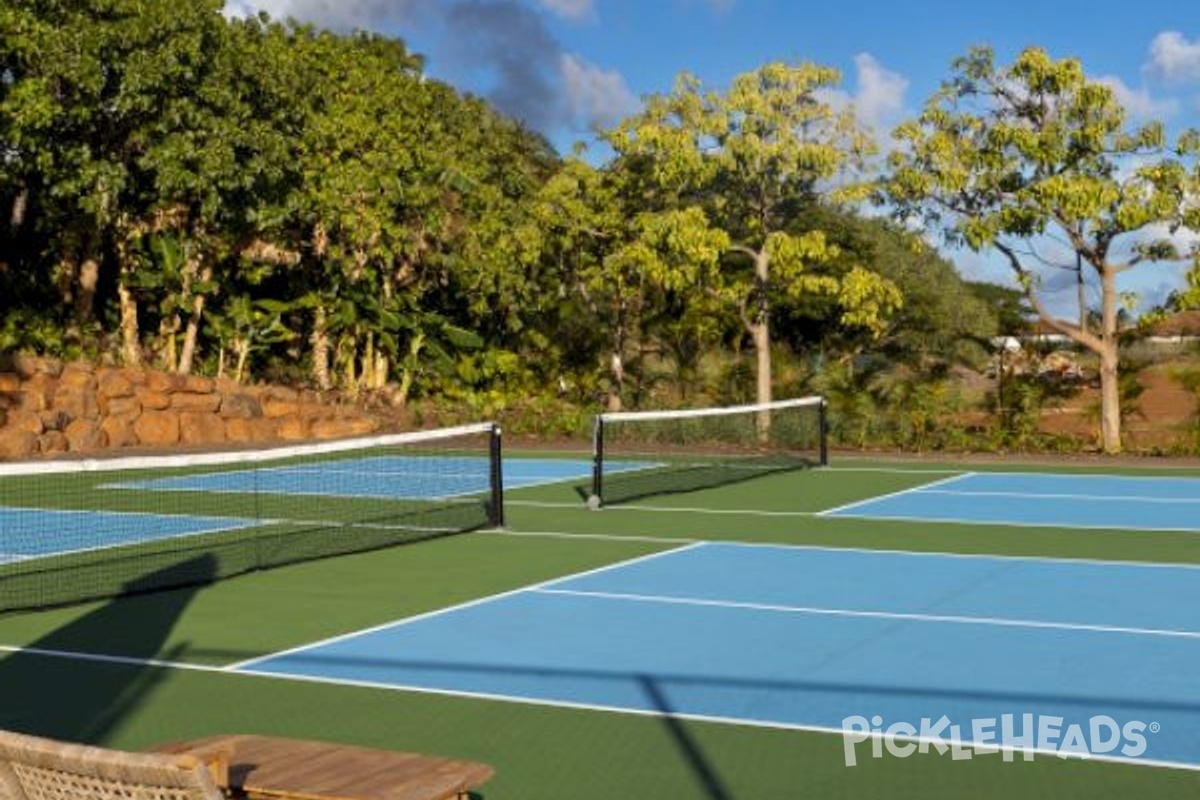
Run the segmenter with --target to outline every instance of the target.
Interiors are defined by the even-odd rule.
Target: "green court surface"
[[[238,732],[308,737],[486,761],[497,773],[479,792],[487,800],[554,798],[670,798],[674,800],[799,800],[803,798],[1193,798],[1200,795],[1200,771],[1039,755],[1031,763],[990,756],[957,761],[949,753],[860,760],[847,768],[839,735],[414,691],[282,679],[229,671],[226,666],[290,648],[652,554],[695,540],[1200,565],[1200,533],[822,517],[819,512],[869,498],[887,496],[969,470],[1200,478],[1200,470],[945,463],[916,460],[886,462],[835,457],[832,467],[770,475],[742,483],[589,511],[582,502],[588,486],[578,480],[507,491],[505,530],[480,531],[257,571],[212,583],[51,609],[0,614],[0,728],[134,749],[169,740]]]

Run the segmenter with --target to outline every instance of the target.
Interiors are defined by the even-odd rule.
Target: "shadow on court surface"
[[[678,495],[739,484],[767,476],[813,468],[817,463],[810,459],[778,454],[744,457],[708,463],[678,463],[654,469],[614,473],[603,478],[603,500],[606,505],[615,505],[654,497]],[[585,489],[578,487],[577,492],[585,497],[592,492],[590,486]]]
[[[734,800],[734,795],[730,793],[715,767],[681,719],[676,716],[674,710],[653,676],[642,675],[638,677],[643,690],[660,714],[662,723],[682,758],[690,769],[710,800]]]
[[[181,614],[192,600],[198,588],[216,575],[215,562],[211,556],[199,556],[127,583],[124,587],[132,596],[115,599],[25,646],[29,652],[17,652],[0,659],[0,686],[4,696],[0,711],[0,727],[37,735],[87,743],[103,743],[128,715],[133,714],[164,676],[164,670],[127,661],[119,663],[43,657],[36,652],[120,654],[121,659],[173,659],[181,653],[160,651]],[[189,584],[186,588],[145,594],[147,587],[161,586],[164,581]]]

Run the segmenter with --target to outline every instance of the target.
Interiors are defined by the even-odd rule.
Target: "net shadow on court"
[[[614,473],[605,476],[603,487],[605,505],[623,504],[660,496],[672,496],[739,484],[768,476],[812,468],[820,465],[816,459],[774,453],[753,457],[746,457],[721,462],[703,461],[682,461],[655,466],[644,470]],[[586,498],[588,488],[581,487],[578,492]]]
[[[163,651],[165,642],[201,586],[215,579],[216,561],[211,554],[199,554],[133,579],[115,593],[126,596],[139,595],[139,603],[124,597],[115,598],[53,630],[0,660],[0,686],[4,686],[6,713],[17,713],[22,732],[75,741],[104,741],[130,719],[143,712],[143,705],[169,676],[165,671],[143,660],[153,659],[170,661],[180,656],[179,646]],[[85,668],[77,658],[48,657],[44,654],[71,654],[76,653],[115,653],[120,657],[111,663],[93,661]],[[154,591],[164,584],[179,587],[171,591]],[[47,687],[53,687],[52,702],[47,694]]]

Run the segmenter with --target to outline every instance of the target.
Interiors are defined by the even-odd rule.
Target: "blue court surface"
[[[193,491],[227,493],[261,492],[275,494],[400,499],[438,499],[482,493],[489,489],[488,462],[484,457],[382,456],[282,467],[225,471],[121,483],[110,488],[168,491]],[[590,478],[592,466],[590,461],[557,459],[522,459],[505,459],[503,468],[505,489]],[[647,463],[617,462],[605,469],[620,471],[647,468]]]
[[[78,552],[182,536],[230,530],[257,525],[256,521],[240,518],[176,516],[151,514],[90,511],[69,511],[23,508],[0,507],[0,563],[42,556]]]
[[[1106,475],[1066,475],[1019,473],[968,473],[901,492],[825,511],[822,516],[1014,525],[1200,532],[1200,478],[1146,477],[1126,477]]]
[[[840,731],[848,717],[879,718],[881,726],[948,722],[960,726],[959,740],[970,743],[978,720],[999,736],[1003,716],[1012,715],[1014,737],[1033,736],[1029,745],[1057,751],[1066,745],[1040,729],[1064,731],[1104,716],[1145,739],[1138,753],[1134,735],[1089,742],[1095,756],[1200,766],[1200,569],[1189,567],[706,543],[687,546],[235,665],[243,671],[305,679],[646,714],[666,714],[759,726]]]

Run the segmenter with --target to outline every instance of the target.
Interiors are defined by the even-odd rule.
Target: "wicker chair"
[[[204,762],[192,755],[138,754],[62,742],[0,730],[0,800],[225,800]]]

